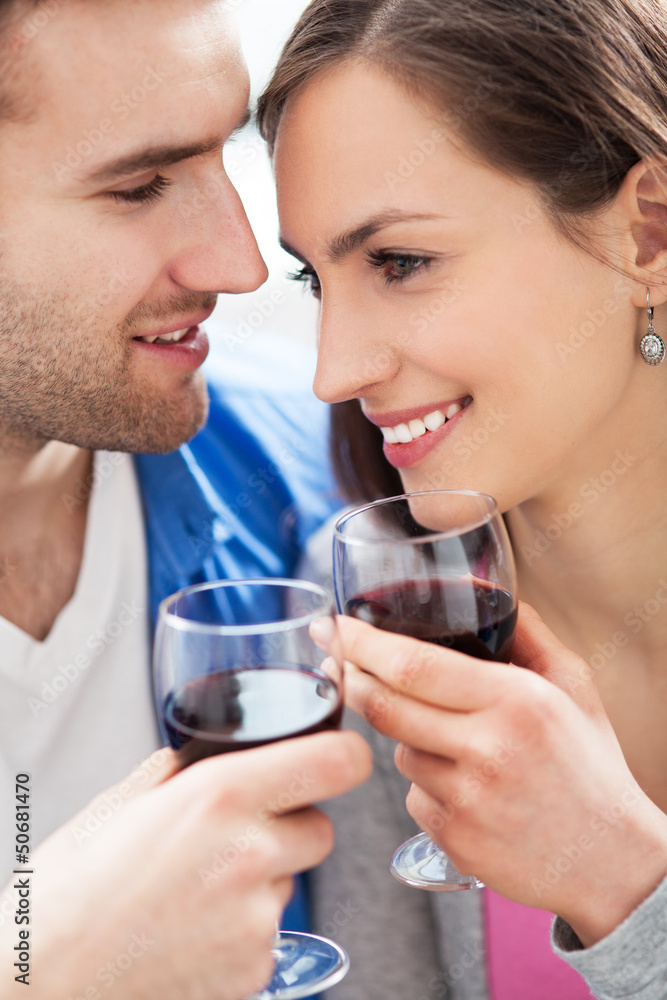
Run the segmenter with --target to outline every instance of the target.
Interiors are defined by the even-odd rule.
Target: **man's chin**
[[[207,393],[198,408],[189,414],[178,416],[168,413],[165,420],[164,414],[150,426],[133,428],[123,446],[115,449],[104,449],[130,452],[134,454],[168,454],[176,450],[193,439],[206,425],[209,409],[209,401]]]
[[[95,451],[112,451],[136,454],[169,454],[193,439],[206,424],[209,410],[209,396],[203,379],[201,385],[178,405],[174,402],[159,401],[150,405],[146,402],[141,407],[131,406],[124,410],[119,402],[120,414],[104,428],[91,425],[88,432],[79,433],[76,440],[72,439],[68,442]]]

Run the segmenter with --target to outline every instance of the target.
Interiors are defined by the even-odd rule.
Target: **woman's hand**
[[[589,666],[558,641],[531,607],[521,604],[512,662],[525,669],[470,658],[460,653],[375,629],[350,617],[339,619],[346,664],[346,697],[349,705],[381,732],[401,742],[396,753],[397,768],[414,783],[407,800],[408,811],[444,850],[463,873],[473,874],[506,897],[560,914],[588,946],[608,934],[658,885],[667,871],[667,817],[647,798],[631,774],[599,696]]]

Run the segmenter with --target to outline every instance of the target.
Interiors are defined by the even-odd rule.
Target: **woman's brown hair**
[[[577,244],[586,246],[585,221],[613,201],[630,167],[645,157],[667,162],[667,7],[659,0],[314,0],[303,14],[286,45],[271,81],[258,103],[258,120],[262,134],[272,150],[286,103],[318,75],[345,61],[368,60],[442,112],[443,122],[486,162],[509,174],[532,182],[556,225]],[[349,499],[365,500],[402,491],[399,475],[382,456],[380,432],[364,418],[355,400],[332,407],[332,456],[339,481]]]

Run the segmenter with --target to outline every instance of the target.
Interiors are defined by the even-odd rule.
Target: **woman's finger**
[[[449,794],[445,793],[441,797],[431,794],[417,784],[413,784],[406,798],[406,809],[422,830],[438,843],[442,843],[447,834],[447,826],[465,805],[459,793],[453,791]]]
[[[445,761],[440,757],[400,743],[396,749],[395,762],[400,773],[428,795],[442,804],[459,809],[473,804],[480,790],[495,780],[505,767],[511,764],[524,748],[511,740],[500,740],[488,754],[473,761],[466,759],[456,762],[450,760]]]
[[[467,713],[455,712],[428,704],[403,694],[389,687],[373,675],[362,671],[347,662],[345,680],[345,700],[349,707],[368,722],[375,729],[384,735],[441,757],[457,758],[468,746],[471,726],[470,717]]]
[[[512,662],[542,676],[569,694],[578,705],[589,715],[605,714],[591,667],[580,657],[567,648],[551,631],[536,611],[528,604],[519,601],[518,623],[512,653]]]
[[[339,616],[338,621],[344,658],[366,672],[374,675],[396,692],[454,711],[473,711],[487,707],[495,701],[507,684],[507,665],[478,660],[461,653],[408,637],[379,630],[368,624],[345,616]]]

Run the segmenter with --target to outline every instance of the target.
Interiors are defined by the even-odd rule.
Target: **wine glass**
[[[339,728],[342,716],[342,662],[337,650],[335,621],[331,597],[322,587],[303,581],[272,579],[213,582],[187,587],[163,601],[159,609],[154,656],[155,697],[164,733],[184,768],[210,755],[252,748],[288,738]],[[273,951],[275,962],[273,981],[252,1000],[299,1000],[339,982],[349,969],[349,958],[335,943],[317,935],[277,931]],[[334,643],[326,659],[310,638],[311,623],[329,617]]]
[[[423,491],[382,500],[348,511],[336,522],[334,538],[334,582],[339,611],[383,629],[454,649],[478,658],[509,662],[517,615],[515,567],[509,537],[495,501],[485,494],[469,491]],[[401,844],[391,860],[391,873],[404,884],[434,891],[482,888],[482,883],[473,876],[463,875],[424,832]]]

